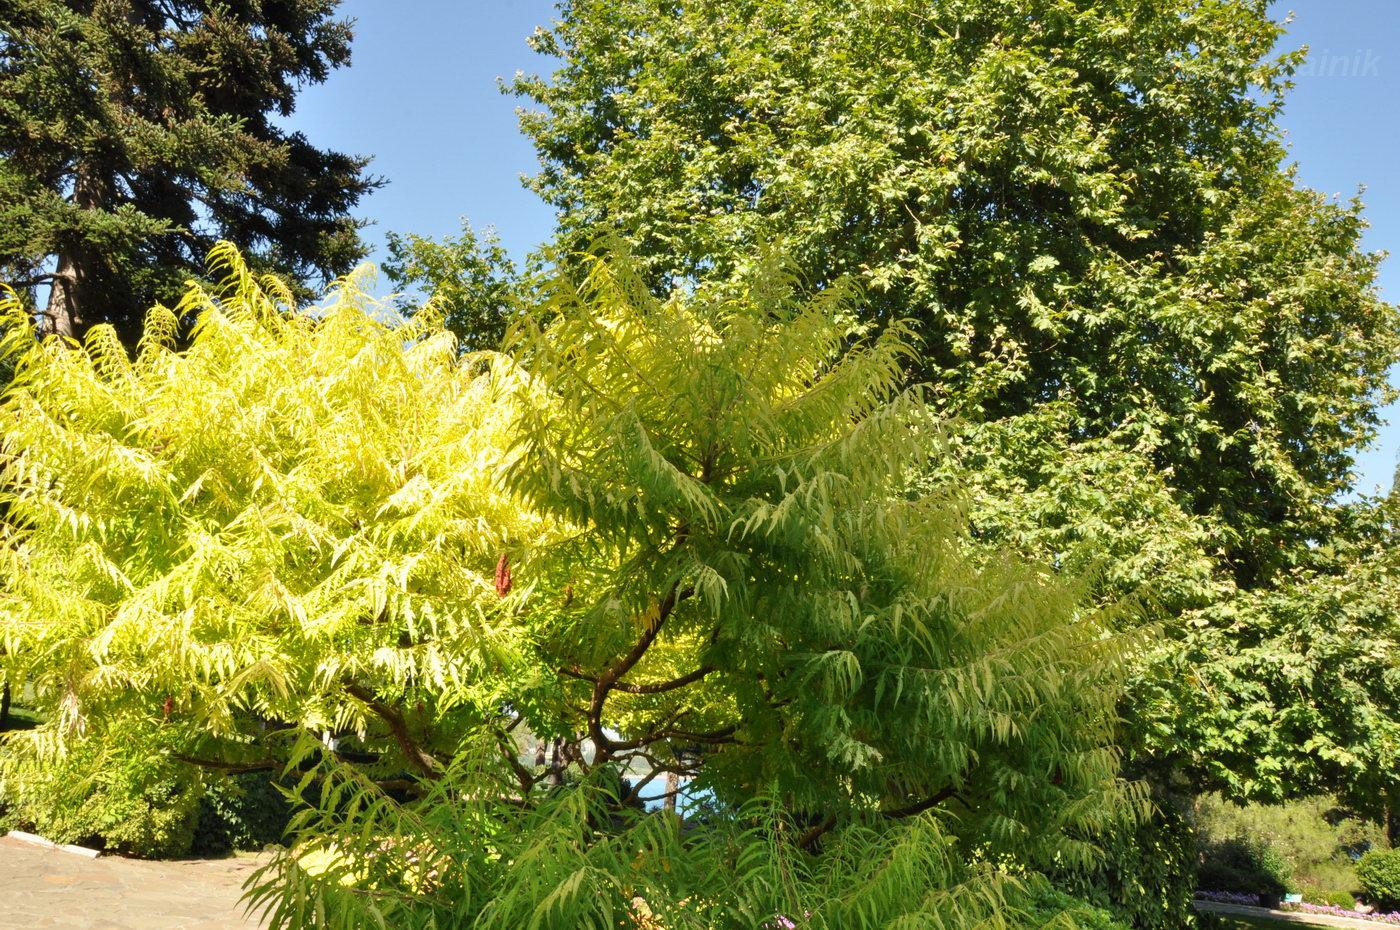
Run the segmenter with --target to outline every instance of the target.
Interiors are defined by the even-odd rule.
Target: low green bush
[[[1346,909],[1353,909],[1356,905],[1356,897],[1353,893],[1344,891],[1330,891],[1322,895],[1319,903],[1325,904]]]
[[[1203,891],[1272,894],[1280,895],[1292,891],[1293,885],[1289,863],[1274,846],[1263,838],[1238,836],[1203,844],[1201,864],[1198,869],[1198,885]]]
[[[111,742],[77,742],[62,756],[39,755],[6,747],[0,753],[0,830],[23,829],[61,843],[71,843],[146,858],[175,858],[189,855],[216,856],[235,850],[257,849],[280,840],[290,815],[290,805],[265,772],[233,775],[199,770],[150,752],[111,752]],[[133,737],[131,745],[146,745]]]
[[[1025,909],[1028,927],[1073,927],[1077,930],[1131,930],[1129,925],[1118,920],[1106,910],[1094,906],[1081,899],[1066,893],[1047,884],[1042,884],[1035,889],[1030,903]]]
[[[27,829],[54,841],[117,851],[145,858],[166,858],[187,854],[194,835],[201,788],[196,777],[157,760],[128,757],[119,759],[104,755],[88,744],[59,757],[40,760],[11,755],[5,759],[0,785],[8,826]]]
[[[1357,863],[1356,872],[1358,880],[1368,899],[1374,904],[1383,909],[1393,910],[1400,906],[1400,849],[1372,850],[1364,854]]]
[[[198,856],[215,856],[235,850],[255,850],[281,841],[291,815],[291,806],[272,780],[269,772],[249,772],[211,780],[207,784],[199,805],[197,822],[190,852]]]

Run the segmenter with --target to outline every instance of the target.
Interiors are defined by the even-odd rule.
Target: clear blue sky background
[[[519,175],[535,171],[534,152],[516,129],[515,99],[498,93],[496,79],[524,71],[548,70],[550,63],[529,51],[524,41],[536,25],[550,22],[553,0],[397,0],[344,0],[342,11],[358,21],[352,66],[304,92],[290,125],[305,132],[318,145],[374,156],[373,170],[391,183],[365,201],[360,214],[375,221],[369,232],[379,261],[385,231],[440,236],[456,232],[464,215],[476,226],[493,225],[517,258],[549,237],[552,212],[521,186]],[[1400,251],[1400,0],[1295,0],[1276,4],[1280,16],[1293,9],[1297,16],[1281,48],[1311,47],[1311,63],[1300,76],[1284,120],[1305,185],[1348,198],[1364,185],[1372,250]],[[1400,450],[1400,408],[1392,408],[1379,442],[1359,454],[1357,487],[1363,493],[1389,487]],[[1389,300],[1400,300],[1400,257],[1387,263],[1381,284]]]

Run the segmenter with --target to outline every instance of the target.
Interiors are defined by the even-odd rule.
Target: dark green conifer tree
[[[368,159],[317,148],[300,133],[286,132],[275,120],[292,112],[297,91],[349,62],[352,23],[334,16],[339,0],[240,0],[214,4],[192,0],[6,0],[0,4],[0,280],[48,298],[39,310],[45,331],[78,336],[97,323],[112,322],[126,338],[134,336],[146,307],[177,298],[217,239],[238,243],[259,267],[297,279],[342,274],[365,255],[357,221],[348,215],[361,197],[380,183],[364,173]]]

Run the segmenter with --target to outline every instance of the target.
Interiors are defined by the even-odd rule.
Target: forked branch
[[[386,724],[397,744],[408,760],[430,778],[438,778],[442,775],[432,755],[423,749],[413,737],[401,712],[395,707],[379,699],[371,689],[353,682],[345,682],[344,687],[346,692],[363,703]]]

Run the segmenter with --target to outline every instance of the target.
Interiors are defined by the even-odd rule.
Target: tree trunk
[[[1392,849],[1400,848],[1400,813],[1393,809],[1388,809],[1385,818],[1385,823],[1387,838]]]
[[[673,771],[669,771],[666,776],[666,796],[663,803],[665,811],[673,812],[676,810],[677,802],[677,793],[679,789],[679,775]]]
[[[549,783],[556,786],[564,784],[564,780],[562,772],[558,771],[561,761],[561,740],[556,739],[551,742],[550,764],[555,770],[549,777]]]
[[[7,681],[0,690],[0,731],[8,730],[9,725],[9,717],[11,701],[11,690],[10,685]]]
[[[95,259],[90,250],[81,240],[81,229],[71,231],[73,239],[58,252],[56,269],[45,311],[42,315],[40,329],[42,335],[55,334],[75,339],[81,336],[87,308],[81,306],[87,297],[88,269]],[[109,186],[87,165],[79,164],[75,176],[72,201],[83,213],[102,211],[107,207]]]
[[[78,323],[77,296],[77,281],[78,273],[69,251],[59,254],[57,269],[51,287],[45,310],[40,317],[40,335],[56,335],[76,339]]]

